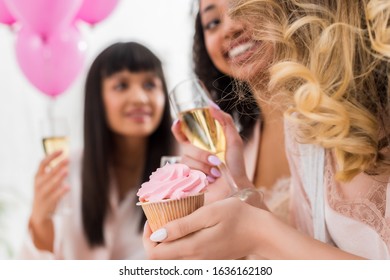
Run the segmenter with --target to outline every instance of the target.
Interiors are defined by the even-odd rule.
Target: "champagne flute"
[[[225,159],[226,141],[223,129],[219,122],[212,117],[209,108],[210,103],[212,102],[207,90],[201,81],[196,79],[188,79],[176,85],[169,95],[170,102],[177,116],[182,122],[182,131],[193,145],[201,149],[206,150],[214,154],[220,159],[221,163],[219,167],[223,175],[227,181],[231,190],[231,194],[236,194],[239,189],[226,165]]]
[[[69,150],[68,137],[68,126],[66,120],[62,118],[49,118],[41,121],[41,125],[42,141],[43,146],[46,156],[51,154],[57,151],[62,151],[62,154],[51,162],[50,163],[50,167],[54,167],[62,160],[68,157]]]
[[[62,151],[61,155],[54,159],[49,163],[50,168],[54,168],[58,163],[65,159],[69,157],[69,138],[68,140],[69,130],[68,125],[66,119],[62,118],[55,118],[51,117],[41,121],[40,125],[41,127],[41,134],[44,151],[47,156],[57,151]],[[63,197],[59,204],[58,209],[61,213],[66,214],[70,213],[70,208],[69,204],[68,197]],[[65,195],[68,196],[68,194]]]

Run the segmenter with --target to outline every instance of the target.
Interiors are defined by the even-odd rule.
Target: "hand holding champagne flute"
[[[242,200],[247,201],[252,200],[254,196],[257,204],[257,198],[261,199],[261,194],[253,188],[249,188],[239,189],[226,165],[225,150],[226,152],[226,141],[224,132],[222,127],[218,121],[212,117],[209,107],[212,102],[205,87],[203,86],[202,82],[196,79],[189,79],[180,83],[170,92],[169,96],[171,104],[177,116],[181,121],[181,127],[182,131],[193,145],[199,148],[210,152],[216,155],[222,163],[218,166],[229,185],[230,189],[230,195],[239,197]]]
[[[218,167],[229,185],[230,189],[230,196],[236,196],[241,200],[255,206],[264,208],[263,201],[263,194],[252,187],[245,186],[244,188],[239,188],[232,176],[226,164],[225,151],[226,153],[226,140],[224,130],[220,123],[213,117],[209,106],[213,103],[207,91],[202,82],[196,79],[188,79],[178,84],[169,94],[169,99],[177,117],[181,120],[181,130],[191,144],[199,148],[210,152],[214,154],[220,159],[221,163]],[[233,126],[231,129],[235,129]]]
[[[68,174],[68,163],[67,156],[68,152],[67,127],[65,120],[55,119],[46,119],[40,122],[40,127],[43,146],[46,156],[41,162],[35,175],[34,184],[34,196],[31,215],[29,221],[29,227],[33,237],[33,242],[38,249],[47,251],[54,252],[54,230],[53,217],[59,217],[65,213],[64,196],[69,192],[69,187],[66,183],[66,179]]]
[[[68,141],[69,130],[68,125],[66,119],[62,118],[49,118],[42,121],[41,122],[42,143],[46,156],[52,155],[53,153],[61,151],[61,154],[50,161],[48,165],[49,165],[51,169],[55,168],[58,164],[68,158],[69,154],[69,139]],[[60,206],[58,206],[58,209],[61,214],[67,214],[70,212],[70,208],[69,203],[65,197],[63,197],[60,202]]]

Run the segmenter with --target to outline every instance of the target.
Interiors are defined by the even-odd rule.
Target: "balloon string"
[[[54,119],[54,110],[55,104],[56,99],[54,98],[50,98],[48,103],[47,104],[47,116],[49,120],[50,118],[50,120]]]

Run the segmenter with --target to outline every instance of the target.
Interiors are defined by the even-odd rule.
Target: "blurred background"
[[[163,63],[169,90],[181,80],[191,75],[191,50],[194,27],[193,0],[120,0],[107,18],[93,26],[85,22],[77,22],[77,26],[85,40],[87,45],[86,58],[82,71],[68,89],[59,95],[54,102],[49,96],[42,93],[28,81],[18,65],[15,52],[15,46],[18,28],[17,24],[13,25],[0,24],[0,259],[11,257],[20,244],[29,216],[33,191],[33,177],[44,154],[40,132],[39,124],[42,119],[47,118],[47,113],[49,106],[53,109],[54,115],[66,118],[69,124],[70,146],[71,150],[77,150],[82,148],[83,103],[84,101],[83,88],[86,72],[95,56],[110,44],[120,41],[134,41],[144,44],[159,56]]]

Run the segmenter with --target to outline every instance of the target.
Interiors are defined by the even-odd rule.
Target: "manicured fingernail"
[[[221,163],[220,159],[217,156],[211,155],[208,158],[208,162],[215,166],[217,166],[221,164]]]
[[[175,126],[179,123],[179,119],[175,119],[173,123],[173,126]]]
[[[221,177],[221,173],[220,172],[217,168],[213,167],[212,167],[210,171],[213,176],[217,178]]]
[[[214,177],[210,176],[206,176],[206,180],[207,179],[209,183],[214,183],[216,179]]]
[[[150,236],[150,240],[156,242],[160,242],[167,238],[167,232],[165,228],[161,228],[156,231]]]
[[[148,225],[148,221],[146,221],[144,225],[144,232],[145,230]]]
[[[221,110],[219,106],[217,104],[210,100],[209,103],[210,106],[218,110]]]

